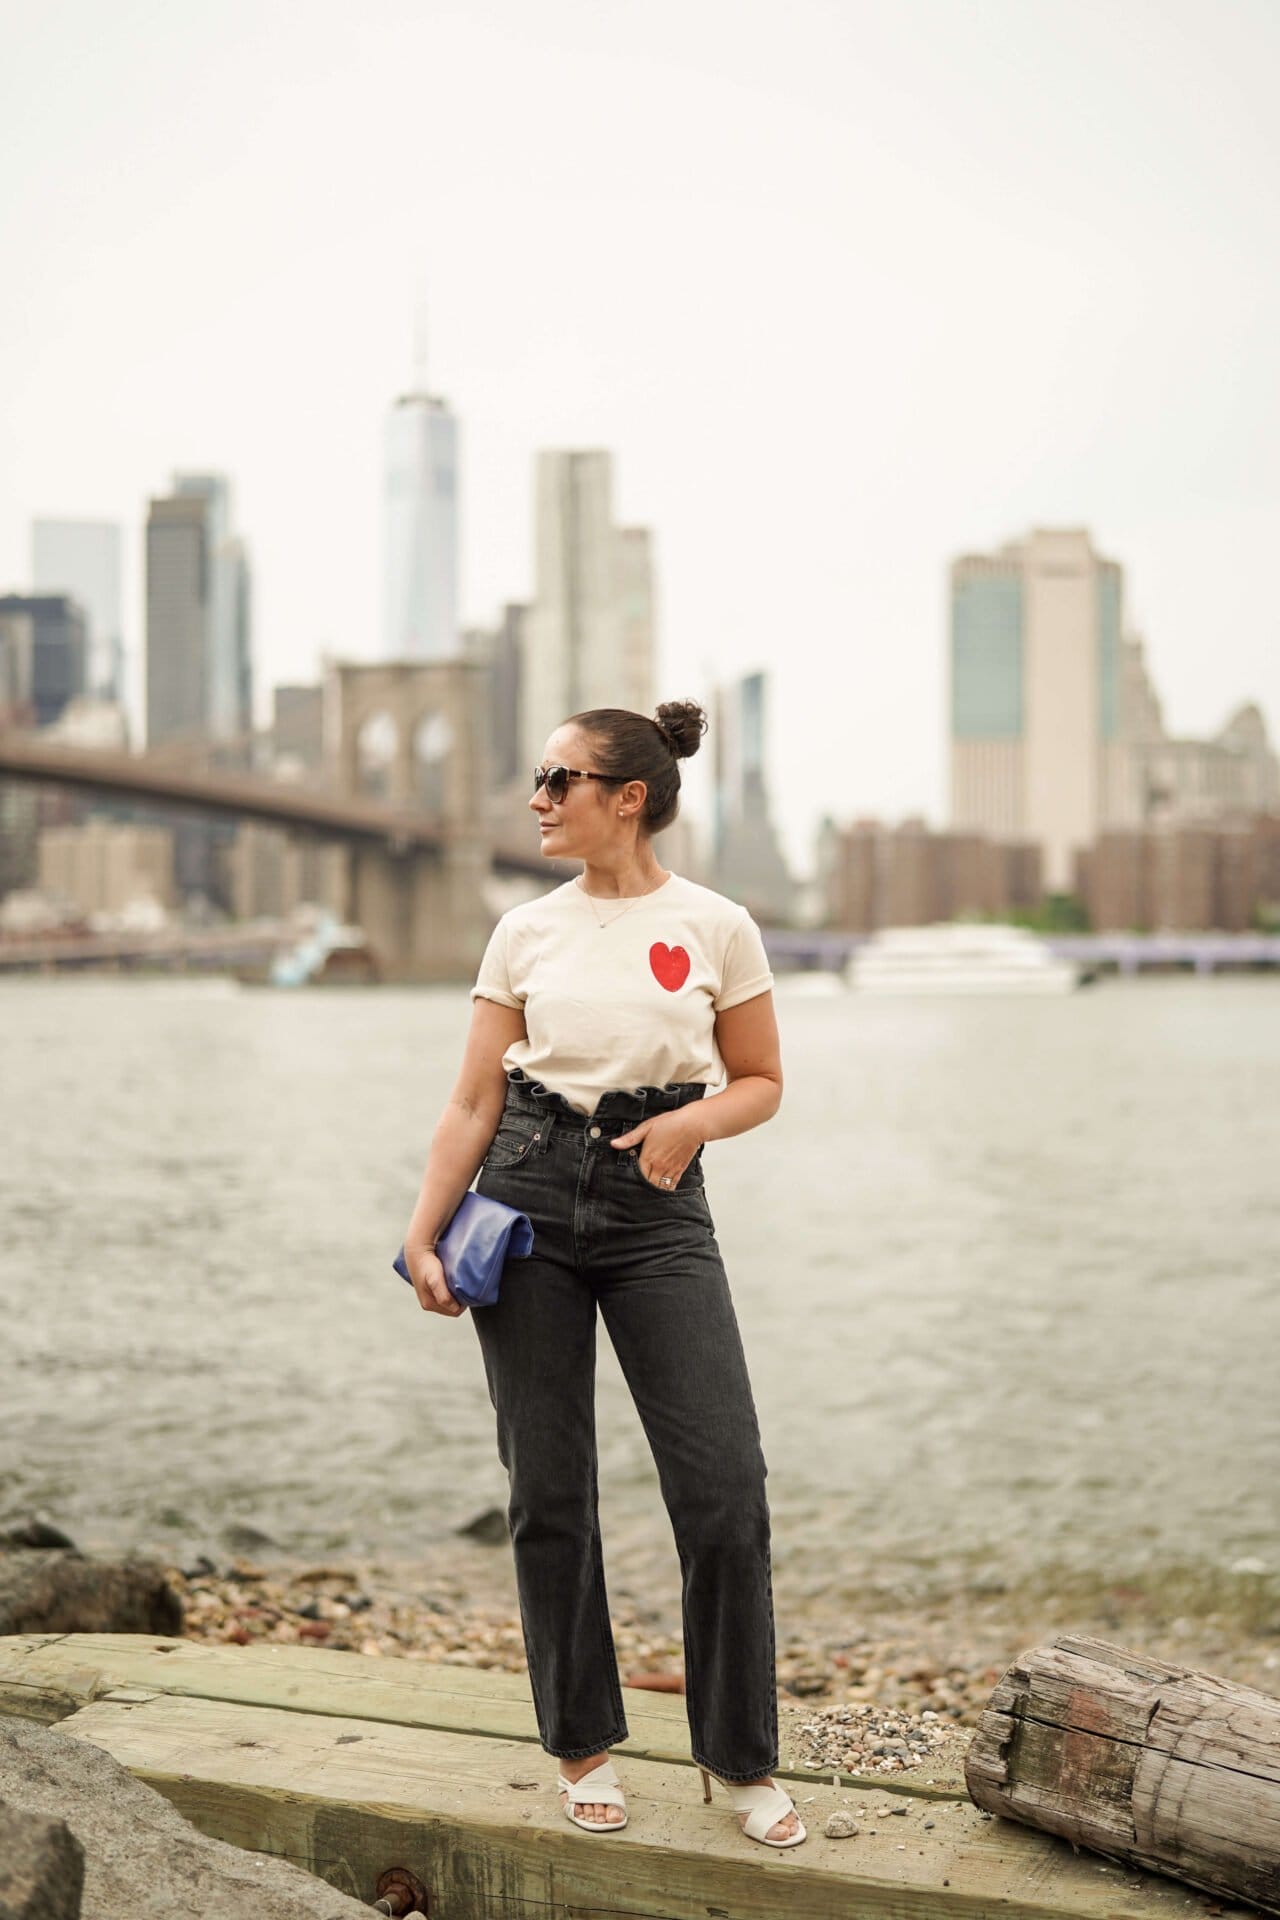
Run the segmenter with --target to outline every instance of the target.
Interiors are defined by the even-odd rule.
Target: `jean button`
[[[597,1125],[593,1125],[589,1130],[590,1138],[601,1138],[602,1129]]]

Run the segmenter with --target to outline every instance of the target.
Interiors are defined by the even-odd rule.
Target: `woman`
[[[655,719],[613,708],[576,714],[549,737],[531,801],[547,856],[583,862],[580,876],[501,918],[480,966],[463,1066],[435,1133],[405,1246],[409,1270],[425,1311],[458,1316],[433,1245],[479,1169],[478,1191],[526,1212],[535,1231],[533,1255],[507,1264],[498,1301],[474,1317],[510,1484],[509,1518],[531,1686],[543,1749],[561,1760],[562,1807],[574,1824],[601,1835],[626,1825],[625,1801],[608,1749],[628,1736],[604,1585],[597,1507],[594,1389],[595,1325],[598,1306],[651,1443],[680,1556],[688,1721],[707,1800],[718,1776],[751,1838],[786,1847],[806,1838],[792,1802],[769,1778],[777,1759],[777,1704],[766,1471],[740,1337],[703,1187],[702,1146],[762,1124],[778,1110],[782,1079],[768,963],[757,928],[741,906],[661,868],[652,843],[678,812],[679,760],[697,751],[707,719],[695,703],[660,705]]]

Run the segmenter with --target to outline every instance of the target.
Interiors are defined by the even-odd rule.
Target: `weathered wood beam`
[[[238,1647],[144,1635],[79,1635],[0,1637],[0,1711],[52,1723],[121,1687],[139,1687],[158,1692],[520,1739],[537,1744],[538,1734],[526,1675],[275,1643]],[[692,1765],[684,1697],[628,1688],[624,1690],[630,1735],[616,1752]],[[958,1780],[932,1785],[912,1775],[884,1779],[842,1774],[842,1780],[856,1789],[951,1801],[964,1796]],[[784,1738],[777,1774],[789,1780],[832,1779],[831,1770],[815,1771]]]
[[[18,1710],[103,1745],[216,1838],[295,1860],[367,1899],[370,1873],[427,1862],[450,1892],[450,1920],[514,1920],[550,1910],[583,1916],[609,1911],[647,1920],[705,1920],[709,1905],[730,1920],[831,1920],[835,1914],[916,1920],[1001,1913],[1002,1919],[1185,1920],[1185,1894],[1172,1885],[1100,1865],[1051,1836],[990,1819],[946,1789],[903,1779],[831,1779],[805,1767],[786,1773],[811,1835],[805,1847],[775,1856],[737,1836],[727,1802],[704,1808],[690,1761],[683,1699],[626,1690],[633,1739],[619,1753],[634,1809],[631,1827],[604,1842],[580,1834],[564,1820],[552,1789],[555,1765],[539,1749],[526,1676],[273,1643],[242,1647],[141,1635],[17,1636],[0,1642],[0,1712]],[[857,1837],[828,1841],[822,1827],[837,1808],[854,1815]]]
[[[1218,1677],[1173,1666],[1093,1639],[1066,1637],[1022,1655],[992,1693],[966,1760],[966,1781],[975,1804],[1102,1853],[1280,1914],[1280,1701]]]
[[[630,1756],[624,1764],[631,1824],[605,1841],[582,1834],[565,1820],[553,1790],[552,1763],[526,1742],[173,1696],[100,1700],[61,1723],[60,1731],[103,1747],[180,1809],[203,1832],[255,1851],[286,1857],[358,1898],[369,1899],[377,1876],[394,1865],[411,1870],[431,1892],[432,1910],[455,1920],[531,1920],[532,1915],[613,1916],[620,1920],[825,1920],[975,1920],[998,1912],[1002,1920],[1185,1920],[1185,1895],[1167,1883],[1118,1875],[1045,1835],[1012,1828],[958,1802],[944,1809],[922,1801],[894,1815],[860,1811],[857,1838],[825,1839],[825,1817],[843,1803],[840,1791],[815,1784],[800,1800],[811,1839],[795,1851],[771,1852],[744,1839],[725,1798],[704,1807],[693,1769]]]

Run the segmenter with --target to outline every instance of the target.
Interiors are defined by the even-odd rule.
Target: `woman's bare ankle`
[[[580,1759],[560,1761],[560,1770],[565,1777],[575,1784],[586,1774],[609,1758],[609,1750],[605,1749],[595,1755]]]

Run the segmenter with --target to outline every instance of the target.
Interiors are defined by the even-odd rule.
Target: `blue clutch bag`
[[[434,1249],[442,1264],[449,1290],[457,1300],[472,1308],[495,1303],[506,1258],[527,1256],[533,1251],[533,1228],[527,1215],[493,1199],[468,1190]],[[394,1270],[410,1282],[403,1245],[393,1264]]]

